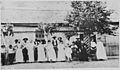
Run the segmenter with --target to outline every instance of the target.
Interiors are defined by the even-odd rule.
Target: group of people
[[[66,43],[68,44],[65,44],[62,38],[63,37],[58,37],[58,39],[56,36],[52,37],[52,39],[44,40],[38,40],[32,41],[34,40],[30,40],[27,38],[23,38],[21,42],[19,39],[15,39],[14,44],[10,44],[9,46],[5,45],[1,45],[1,61],[2,65],[15,63],[28,62],[44,62],[48,61],[48,62],[65,61],[72,61],[75,56],[76,55],[77,55],[79,60],[83,61],[84,60],[88,60],[89,57],[92,57],[95,56],[97,60],[106,60],[107,58],[105,49],[103,43],[102,43],[100,38],[97,38],[99,39],[95,42],[92,38],[91,43],[89,55],[87,52],[87,49],[85,44],[82,41],[81,45],[79,41],[73,42],[72,44]],[[93,55],[91,56],[91,54],[95,54]]]
[[[61,37],[57,38],[55,37],[54,36],[52,40],[39,40],[31,41],[27,39],[29,38],[24,38],[21,42],[19,39],[15,39],[14,44],[9,45],[8,47],[5,45],[1,45],[1,62],[4,66],[7,62],[7,64],[11,64],[15,62],[19,63],[20,62],[39,62],[37,61],[41,62],[46,61],[52,62],[59,61],[71,61],[72,57],[71,56],[72,51],[70,47],[68,46],[70,45],[67,45],[65,46],[63,41]]]
[[[93,40],[91,40],[91,53],[96,52],[95,53],[96,59],[99,60],[107,60],[106,50],[103,43],[101,39],[101,37],[99,37],[96,42]],[[92,51],[93,51],[94,52],[92,52]]]
[[[4,25],[1,30],[1,33],[3,33],[3,36],[13,36],[14,35],[13,30],[13,25],[11,24],[7,24],[9,25]]]
[[[74,59],[75,54],[78,58],[78,60],[83,61],[85,61],[98,60],[96,61],[101,60],[107,60],[106,50],[104,46],[104,44],[101,37],[98,37],[97,40],[95,36],[96,35],[90,37],[90,45],[86,44],[83,40],[76,39],[78,40],[75,42],[73,42],[72,46],[71,44],[72,54],[72,59]]]

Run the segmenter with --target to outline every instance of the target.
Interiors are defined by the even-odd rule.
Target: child
[[[71,55],[72,53],[72,49],[70,47],[72,46],[67,46],[65,49],[65,54],[67,58],[67,61],[71,61],[72,59]]]
[[[11,64],[13,64],[14,58],[14,51],[12,45],[9,45],[8,54],[8,62]]]
[[[5,45],[1,45],[1,64],[4,65],[6,64],[6,50]]]

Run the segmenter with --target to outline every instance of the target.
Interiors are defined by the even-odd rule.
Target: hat
[[[1,45],[1,48],[5,48],[5,45]]]
[[[18,42],[18,39],[15,39],[15,42]]]
[[[56,38],[56,36],[53,36],[53,38]]]
[[[23,38],[24,41],[27,41],[29,39],[27,38]]]
[[[48,40],[48,42],[51,42],[51,40]]]

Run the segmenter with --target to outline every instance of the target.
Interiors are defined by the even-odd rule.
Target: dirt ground
[[[106,61],[91,61],[89,62],[85,61],[87,62],[78,61],[66,62],[62,62],[48,63],[27,63],[15,64],[11,65],[1,66],[2,69],[48,69],[49,68],[50,69],[59,68],[57,69],[62,68],[104,68],[102,67],[109,68],[107,67],[118,68],[119,66],[119,58],[117,57],[112,58],[114,57],[112,57],[108,57],[110,58]]]

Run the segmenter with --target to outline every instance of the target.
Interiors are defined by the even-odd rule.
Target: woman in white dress
[[[57,61],[65,61],[65,49],[64,51],[65,47],[65,44],[64,46],[63,41],[61,41],[60,43],[59,41],[58,48],[58,56]]]
[[[28,44],[28,52],[29,58],[29,62],[33,62],[34,60],[34,45],[32,41],[31,40]]]
[[[23,62],[23,57],[21,45],[20,43],[19,43],[14,46],[17,46],[16,55],[16,62]]]
[[[52,44],[50,40],[48,40],[48,42],[46,46],[47,55],[48,61],[56,61],[56,56],[55,51]]]
[[[65,56],[67,57],[67,61],[71,61],[72,59],[72,55],[71,57],[72,51],[72,50],[70,46],[68,44],[65,48]]]
[[[102,41],[101,42],[101,38],[98,38],[97,43],[97,48],[96,55],[98,60],[106,60],[107,58],[105,48]]]
[[[42,41],[41,41],[38,46],[38,61],[46,61],[45,53],[44,48],[45,46]]]

